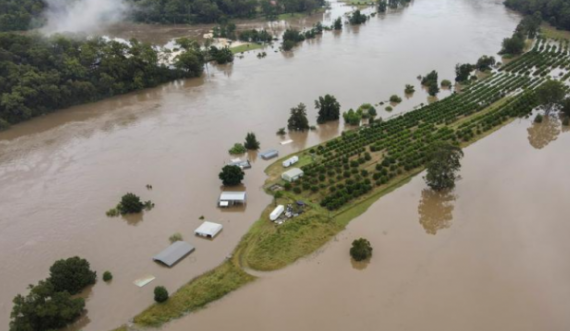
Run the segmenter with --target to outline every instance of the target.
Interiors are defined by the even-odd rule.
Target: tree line
[[[284,13],[313,12],[324,5],[324,0],[281,0],[277,1],[265,0],[135,0],[127,0],[132,9],[129,19],[140,22],[169,24],[222,22],[232,18],[250,18],[260,15],[273,19]],[[0,0],[0,31],[12,31],[25,30],[41,26],[44,22],[42,15],[43,10],[47,7],[46,0]]]
[[[98,100],[120,94],[155,86],[173,80],[201,75],[206,58],[199,45],[188,40],[181,40],[179,46],[182,52],[174,58],[172,64],[167,64],[161,51],[148,44],[132,39],[128,44],[115,41],[107,41],[102,38],[80,39],[57,35],[47,38],[37,35],[22,35],[10,33],[0,33],[0,130],[13,124],[66,107]]]
[[[531,15],[544,20],[558,28],[566,30],[570,30],[570,1],[564,0],[507,0],[503,3],[509,8],[518,11],[526,15]]]

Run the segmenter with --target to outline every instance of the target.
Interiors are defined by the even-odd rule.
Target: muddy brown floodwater
[[[570,248],[569,234],[570,166],[570,133],[563,131],[558,138],[542,149],[535,149],[527,140],[527,129],[557,125],[560,133],[560,121],[533,125],[529,119],[513,123],[465,150],[461,173],[462,179],[452,193],[433,195],[420,176],[377,202],[364,214],[349,224],[348,228],[317,253],[284,270],[263,275],[260,280],[196,313],[169,324],[164,330],[282,330],[444,330],[562,331],[570,329],[570,317],[566,311],[570,301],[570,262],[566,256]],[[369,239],[374,249],[372,258],[368,264],[353,265],[348,253],[351,241],[360,237]]]
[[[403,95],[404,84],[414,84],[418,92],[394,108],[393,115],[428,101],[427,94],[420,89],[416,76],[436,69],[442,78],[453,79],[455,63],[474,62],[481,54],[496,54],[503,38],[510,35],[520,18],[506,10],[499,0],[415,0],[408,8],[373,18],[360,28],[347,27],[340,33],[326,33],[286,54],[267,49],[268,57],[259,60],[253,51],[228,66],[208,66],[203,78],[177,82],[91,104],[65,110],[18,125],[0,136],[0,326],[8,326],[12,298],[18,293],[25,293],[27,286],[47,277],[49,266],[57,259],[78,255],[89,260],[100,276],[107,269],[115,276],[111,283],[98,282],[86,295],[88,314],[75,329],[104,331],[122,324],[151,303],[154,285],[164,285],[171,293],[192,278],[220,264],[271,200],[261,189],[265,177],[263,170],[269,163],[249,154],[254,168],[246,171],[245,186],[249,197],[246,210],[218,210],[216,203],[220,191],[219,170],[230,158],[226,151],[236,142],[241,142],[248,131],[256,132],[263,149],[276,148],[283,156],[337,136],[344,129],[342,124],[332,123],[312,132],[284,137],[293,139],[293,143],[281,146],[275,130],[286,125],[289,109],[301,102],[307,104],[311,123],[315,122],[314,99],[329,92],[338,98],[344,110],[365,103],[378,103],[393,94]],[[345,274],[341,285],[366,296],[373,296],[375,292],[356,285],[376,269],[386,272],[398,265],[408,268],[391,275],[399,279],[418,269],[420,280],[423,270],[413,263],[418,257],[414,240],[441,242],[441,238],[463,227],[456,217],[463,211],[457,204],[449,212],[455,216],[444,225],[429,225],[437,237],[419,232],[399,251],[391,253],[385,249],[388,244],[374,239],[376,257],[362,273]],[[150,258],[169,245],[168,237],[179,231],[197,250],[170,270],[157,264]],[[109,218],[104,215],[128,191],[155,202],[156,207],[139,218]],[[224,231],[213,241],[201,240],[192,235],[203,214],[207,220],[223,223]],[[319,299],[336,298],[320,302],[325,312],[353,305],[350,301],[340,300],[327,291]],[[511,232],[486,232],[502,237],[506,246],[474,245],[474,250],[513,249]],[[429,291],[435,284],[425,283],[417,289],[433,296],[422,297],[426,306],[444,304],[446,300]],[[332,8],[321,16],[327,24],[351,8],[334,2]],[[284,301],[267,312],[284,319],[284,309],[294,309],[298,303]],[[147,274],[156,275],[156,280],[144,288],[135,287],[132,281]],[[496,212],[478,205],[480,218],[488,218]],[[535,169],[551,179],[553,172],[544,163]],[[446,278],[447,264],[429,270]],[[402,226],[394,217],[386,217],[381,225]],[[464,260],[475,263],[496,263],[501,255],[492,254],[489,261]],[[280,300],[280,294],[268,290],[264,295],[270,300]],[[418,205],[403,206],[402,210],[412,215],[418,210]],[[331,257],[337,248],[344,254],[345,244],[330,245]],[[383,206],[401,203],[392,197],[374,207]],[[447,290],[440,295],[460,297],[462,292]],[[340,237],[352,237],[360,225],[356,225]],[[315,277],[316,286],[305,287],[308,294],[322,286]],[[476,194],[459,190],[459,200]],[[429,209],[434,197],[427,196],[423,208]],[[425,224],[434,224],[433,216],[427,213]],[[388,228],[387,240],[399,240]],[[385,119],[392,115],[379,108],[379,115]],[[509,184],[503,186],[504,195],[512,194]],[[549,261],[533,256],[541,266]],[[386,281],[373,286],[386,289]],[[464,229],[467,237],[480,238]],[[372,307],[365,307],[361,312],[372,312]],[[415,204],[422,194],[415,192]],[[319,314],[307,309],[307,316]],[[562,142],[562,134],[552,145]],[[554,232],[551,242],[562,232]],[[146,190],[146,184],[151,184],[154,190]],[[317,275],[312,269],[306,276]],[[338,324],[350,323],[351,317]],[[455,248],[448,254],[459,254]],[[489,307],[498,304],[498,297]],[[553,202],[558,196],[550,194]]]

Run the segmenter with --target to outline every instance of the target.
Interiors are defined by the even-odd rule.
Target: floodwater
[[[348,228],[317,253],[283,270],[266,274],[259,280],[200,311],[167,325],[167,331],[199,330],[387,330],[443,330],[563,331],[570,329],[570,318],[567,309],[570,299],[570,262],[566,255],[570,249],[569,234],[570,164],[570,132],[559,130],[560,135],[543,149],[537,149],[527,141],[527,129],[554,126],[560,127],[560,121],[553,119],[548,123],[532,124],[529,118],[511,124],[466,149],[461,172],[462,178],[454,191],[438,195],[429,190],[420,176],[377,202],[364,214],[349,224]],[[367,238],[373,246],[373,256],[367,264],[353,264],[348,253],[352,241],[361,237]]]
[[[315,123],[314,99],[327,93],[336,95],[344,111],[364,103],[378,103],[393,94],[403,95],[404,84],[415,84],[417,93],[397,106],[391,114],[379,109],[379,115],[384,118],[427,102],[427,94],[420,89],[416,77],[436,69],[442,78],[453,79],[455,63],[474,62],[480,55],[497,53],[503,38],[510,35],[520,18],[505,9],[500,0],[415,0],[408,8],[372,18],[367,24],[357,28],[348,27],[340,33],[327,32],[321,37],[304,43],[292,52],[284,54],[268,48],[266,58],[258,59],[254,51],[226,66],[209,65],[203,78],[181,81],[87,105],[75,107],[24,123],[0,134],[0,277],[0,325],[8,325],[12,297],[26,291],[26,286],[47,277],[49,266],[57,259],[78,255],[87,259],[100,276],[107,269],[115,276],[111,283],[98,282],[87,294],[87,315],[76,328],[88,331],[110,329],[125,322],[151,303],[153,286],[164,285],[171,293],[192,278],[218,265],[225,259],[271,199],[261,189],[265,176],[262,170],[270,163],[250,154],[254,169],[247,170],[244,184],[249,195],[246,209],[222,211],[215,207],[221,188],[217,173],[230,158],[226,151],[236,142],[241,142],[248,131],[255,131],[263,149],[276,148],[283,156],[337,136],[344,129],[343,124],[331,123],[315,131],[279,138],[274,132],[286,125],[289,109],[303,101],[307,106],[311,123]],[[168,237],[179,231],[197,250],[171,269],[156,264],[150,258],[169,245]],[[153,210],[135,218],[109,218],[104,215],[128,191],[157,204]],[[207,220],[222,223],[225,229],[213,242],[192,236],[202,214]],[[334,2],[332,8],[320,16],[328,24],[351,8]],[[133,285],[133,281],[148,274],[156,276],[156,280],[142,289]],[[383,257],[383,248],[375,241],[378,253],[366,272],[382,265],[375,259]],[[400,263],[414,258],[400,251]],[[279,317],[286,306],[277,306],[272,313]],[[292,144],[279,145],[285,139],[294,139]],[[353,290],[364,293],[370,289],[360,287]],[[549,170],[543,165],[542,172],[550,177]],[[407,212],[414,213],[418,207],[413,205]],[[146,184],[151,184],[154,190],[146,190]],[[436,227],[438,233],[447,231]]]

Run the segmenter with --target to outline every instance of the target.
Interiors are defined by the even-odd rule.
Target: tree
[[[428,86],[428,94],[433,97],[434,95],[435,97],[440,90],[437,84],[432,83],[434,82],[429,82],[431,83]]]
[[[48,280],[53,286],[55,292],[59,292],[66,291],[73,295],[78,293],[86,287],[86,286],[94,284],[96,280],[96,272],[91,270],[89,262],[76,256],[71,258],[58,260],[50,267],[50,276]]]
[[[119,213],[123,215],[128,214],[134,214],[142,212],[142,211],[145,206],[143,202],[141,201],[140,197],[132,193],[128,193],[122,196],[121,201],[118,206]]]
[[[315,107],[318,111],[317,123],[322,124],[328,121],[335,121],[339,119],[340,115],[340,105],[334,96],[327,94],[323,97],[319,97],[315,102]]]
[[[521,54],[524,48],[525,44],[525,38],[522,34],[514,32],[516,33],[510,38],[505,38],[502,43],[502,49],[500,53],[500,54],[517,55]]]
[[[427,166],[427,173],[424,178],[429,187],[436,191],[440,191],[446,189],[454,188],[457,177],[457,173],[461,167],[460,160],[463,156],[463,153],[460,147],[449,144],[449,143],[440,141],[435,143],[431,148],[429,154],[429,160]]]
[[[364,13],[363,15],[360,10],[356,10],[356,11],[352,13],[349,17],[349,21],[351,25],[359,25],[364,23],[367,21],[367,17]]]
[[[415,89],[413,85],[407,84],[405,86],[405,94],[413,94],[415,91]]]
[[[154,290],[154,300],[158,303],[162,303],[168,300],[169,296],[169,294],[166,288],[162,286],[156,286]]]
[[[350,254],[354,260],[358,261],[362,261],[370,258],[372,255],[373,248],[372,248],[370,243],[367,239],[361,238],[353,241],[352,246],[350,250]]]
[[[40,281],[38,285],[29,287],[30,291],[27,296],[17,295],[13,301],[14,305],[11,312],[10,331],[49,331],[63,328],[77,319],[83,312],[85,305],[84,299],[80,298],[72,298],[68,292],[59,292],[55,291],[54,286],[50,281]]]
[[[222,181],[224,186],[235,186],[239,185],[244,178],[245,173],[243,171],[239,166],[233,165],[227,165],[222,168],[222,170],[219,174],[219,177]]]
[[[301,102],[297,107],[291,108],[291,113],[290,117],[288,121],[288,129],[291,131],[304,131],[309,129],[309,125],[306,113],[306,106]]]
[[[478,60],[475,66],[479,71],[486,71],[491,69],[491,67],[495,65],[496,61],[494,57],[492,56],[489,57],[485,55],[478,59]]]
[[[334,21],[333,26],[334,30],[342,30],[342,21],[341,17],[339,17]]]
[[[474,70],[473,65],[467,63],[465,64],[457,64],[455,69],[456,75],[455,81],[458,82],[462,82],[466,81],[469,77],[470,73]]]
[[[282,198],[283,197],[283,193],[280,191],[276,191],[274,195],[274,204],[276,207],[278,199]]]
[[[259,140],[258,142],[254,133],[250,132],[251,133],[247,133],[245,140],[244,147],[249,150],[257,150],[261,147],[260,146]]]
[[[538,100],[546,109],[547,113],[551,110],[554,105],[561,103],[564,98],[566,93],[566,89],[563,83],[557,80],[548,80],[536,89],[536,93]]]
[[[378,3],[378,12],[380,13],[384,13],[386,12],[387,6],[386,0],[379,0]]]
[[[108,282],[112,280],[113,279],[113,275],[112,274],[110,271],[105,271],[103,274],[103,281]]]

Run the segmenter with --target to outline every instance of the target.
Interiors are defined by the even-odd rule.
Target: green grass
[[[550,39],[561,40],[570,40],[570,31],[560,30],[559,30],[547,23],[543,23],[541,26],[541,35],[546,38]]]
[[[191,311],[195,311],[220,298],[232,291],[252,281],[256,278],[248,274],[234,264],[228,261],[214,269],[194,279],[182,287],[169,298],[165,303],[159,304],[154,304],[135,317],[134,321],[137,325],[147,327],[157,327],[173,319],[179,318]]]
[[[265,46],[264,45],[256,43],[247,43],[249,44],[245,44],[238,46],[229,48],[235,54],[242,53],[248,51],[259,49],[261,49]]]

